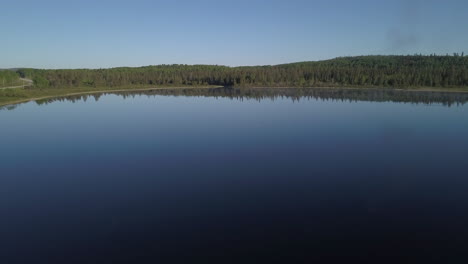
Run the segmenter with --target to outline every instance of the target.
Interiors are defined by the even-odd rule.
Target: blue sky
[[[462,0],[360,0],[287,0],[248,0],[225,1],[221,0],[163,1],[136,0],[128,1],[89,0],[71,1],[60,0],[20,1],[0,0],[0,68],[19,67],[52,68],[96,68],[180,63],[185,64],[260,65],[313,60],[320,60],[347,55],[437,53],[441,54],[468,51],[468,1]]]

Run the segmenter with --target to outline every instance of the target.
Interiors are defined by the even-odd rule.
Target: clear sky
[[[20,1],[0,0],[0,68],[19,67],[52,68],[98,68],[121,66],[136,66],[179,63],[186,64],[257,65],[327,59],[339,56],[379,54],[450,53],[468,51],[468,0],[293,0],[193,0],[183,1],[133,0],[129,1],[109,0],[24,0]]]

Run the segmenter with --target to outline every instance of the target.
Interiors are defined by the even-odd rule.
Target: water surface
[[[37,263],[44,262],[89,263],[109,261],[180,260],[229,258],[233,262],[268,258],[288,260],[334,256],[432,257],[444,260],[459,258],[467,246],[468,224],[468,107],[464,94],[426,93],[301,90],[286,89],[260,90],[207,89],[182,91],[160,90],[142,93],[105,94],[32,102],[0,110],[0,235],[0,256],[9,263]]]

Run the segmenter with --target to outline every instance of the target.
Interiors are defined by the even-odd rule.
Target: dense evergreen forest
[[[150,66],[135,68],[125,67],[106,69],[41,70],[37,69],[20,69],[16,71],[20,76],[33,79],[35,88],[99,87],[140,86],[164,86],[213,85],[243,87],[280,87],[285,86],[304,87],[349,86],[372,87],[468,87],[468,58],[462,54],[455,54],[451,56],[423,55],[405,56],[374,56],[342,57],[330,60],[313,62],[303,62],[270,66],[231,67],[212,65],[168,65]]]

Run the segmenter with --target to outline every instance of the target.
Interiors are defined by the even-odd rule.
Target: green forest
[[[329,60],[313,62],[303,62],[270,66],[254,66],[232,67],[213,65],[168,65],[148,66],[135,68],[125,67],[106,69],[63,69],[57,70],[23,69],[16,70],[19,76],[32,79],[36,88],[98,87],[147,86],[190,86],[211,85],[239,87],[339,87],[357,86],[362,87],[396,87],[400,88],[415,87],[468,87],[468,57],[456,53],[452,56],[421,55],[407,56],[374,56],[342,57]]]
[[[17,84],[18,80],[19,80],[19,76],[17,72],[10,70],[0,70],[0,87],[4,87]]]

